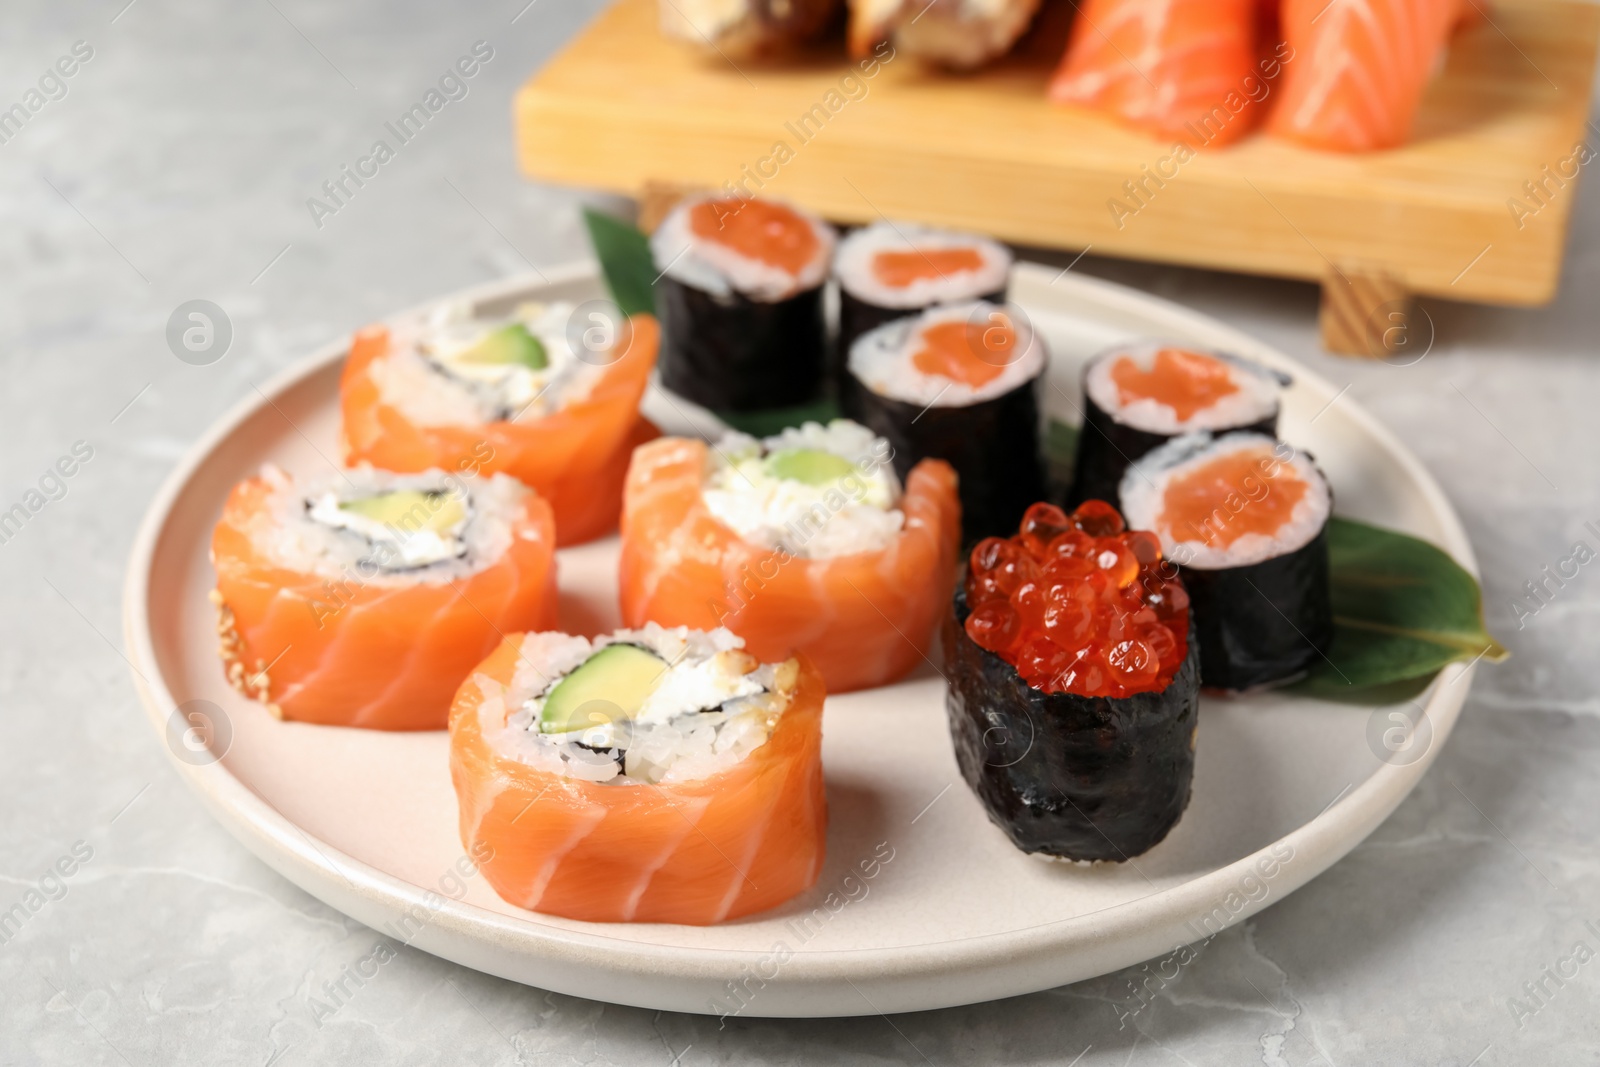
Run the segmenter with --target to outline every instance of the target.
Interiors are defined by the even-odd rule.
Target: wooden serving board
[[[841,222],[866,222],[882,216],[983,231],[1016,243],[1318,281],[1324,284],[1324,338],[1337,350],[1371,350],[1370,319],[1415,293],[1497,304],[1541,305],[1556,293],[1587,119],[1600,24],[1600,7],[1574,0],[1503,0],[1454,40],[1445,69],[1428,91],[1411,144],[1396,150],[1357,156],[1317,152],[1256,134],[1229,148],[1205,148],[1178,165],[1172,146],[1119,126],[1099,114],[1048,103],[1044,89],[1064,46],[1071,4],[1048,4],[1040,22],[1010,57],[977,75],[953,76],[895,56],[863,76],[835,39],[784,61],[731,61],[660,35],[655,0],[618,0],[517,93],[515,117],[520,164],[529,177],[635,194],[652,181],[785,197]]]

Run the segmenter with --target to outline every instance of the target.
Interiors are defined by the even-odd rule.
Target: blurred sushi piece
[[[437,469],[507,473],[535,489],[553,508],[559,542],[566,545],[593,539],[615,528],[620,510],[621,485],[633,447],[658,433],[639,417],[639,403],[655,362],[658,332],[655,320],[647,315],[630,319],[558,302],[523,304],[504,314],[478,315],[470,305],[449,304],[389,325],[368,327],[355,336],[340,382],[344,459],[405,473]]]
[[[550,627],[556,619],[555,532],[549,506],[527,487],[504,475],[481,478],[437,471],[401,475],[359,467],[303,486],[273,466],[232,490],[212,538],[221,653],[228,682],[282,719],[390,730],[443,729],[454,691],[507,630]]]
[[[975,547],[943,633],[948,717],[959,769],[994,821],[1022,851],[1073,861],[1122,861],[1140,855],[1163,839],[1180,818],[1191,796],[1201,653],[1189,635],[1190,613],[1182,584],[1148,532],[1128,532],[1114,507],[1091,500],[1069,516],[1050,504],[1033,505],[1013,538],[987,538]]]
[[[706,632],[648,626],[589,639],[552,632],[512,634],[462,684],[450,713],[450,771],[458,798],[461,841],[499,897],[518,907],[586,922],[718,923],[773,907],[814,885],[824,860],[827,813],[821,758],[823,680],[804,658],[762,663],[725,629]]]
[[[1316,148],[1345,152],[1365,152],[1398,146],[1409,139],[1424,89],[1440,68],[1452,29],[1460,22],[1474,20],[1480,14],[1460,0],[1283,0],[1283,33],[1296,58],[1285,66],[1285,76],[1269,127],[1272,133]]]
[[[1233,142],[1253,127],[1269,91],[1269,75],[1277,73],[1281,56],[1259,57],[1261,16],[1259,0],[1084,0],[1078,6],[1066,53],[1049,89],[1051,100],[1096,108],[1154,136],[1181,141],[1191,150]]]
[[[843,419],[825,426],[812,422],[762,440],[733,432],[714,442],[666,438],[639,449],[629,474],[625,502],[619,584],[623,622],[632,627],[655,623],[709,629],[721,626],[739,635],[753,655],[770,661],[799,651],[815,663],[833,693],[895,682],[923,661],[947,604],[959,550],[959,508],[954,474],[946,463],[926,459],[912,468],[903,483],[895,474],[888,442]]]
[[[902,52],[925,62],[960,70],[977,68],[1007,53],[1028,28],[1038,8],[1040,0],[851,0],[848,38],[851,55],[859,59],[867,57],[880,42],[889,41],[896,55]]]
[[[1003,245],[989,238],[907,223],[895,223],[883,220],[849,233],[840,241],[834,267],[840,294],[838,350],[847,354],[857,337],[895,318],[913,315],[933,306],[982,300],[1004,304],[1013,256]]]
[[[1121,483],[1130,464],[1175,437],[1202,430],[1217,433],[1244,429],[1275,437],[1283,378],[1255,364],[1232,356],[1157,343],[1117,347],[1091,360],[1084,371],[1084,423],[1078,440],[1072,499],[1118,501]]]
[[[1327,534],[1332,502],[1328,483],[1311,459],[1288,444],[1257,433],[1241,432],[1218,437],[1202,432],[1178,438],[1145,456],[1128,471],[1120,490],[1129,523],[1155,533],[1166,556],[1178,565],[1195,610],[1195,636],[1201,651],[1202,683],[1209,689],[1238,692],[1292,682],[1328,653],[1333,637]]]
[[[841,7],[841,0],[659,0],[660,25],[664,34],[698,45],[732,60],[780,52],[814,38],[828,27]]]
[[[822,297],[836,241],[834,230],[821,220],[788,205],[754,198],[699,195],[678,202],[652,234],[649,242],[659,278],[657,304],[662,330],[660,382],[669,391],[713,411],[736,413],[801,406],[820,397],[825,385],[827,344]]]
[[[1016,308],[981,301],[932,308],[913,318],[898,319],[865,333],[851,347],[840,386],[840,401],[846,415],[890,442],[896,471],[904,478],[916,464],[929,457],[947,461],[958,475],[964,538],[968,543],[986,535],[1013,530],[1028,505],[1044,495],[1044,474],[1040,448],[1040,407],[1038,394],[1048,361],[1045,344]]]

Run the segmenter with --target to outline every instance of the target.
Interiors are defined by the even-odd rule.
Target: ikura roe
[[[1118,698],[1166,689],[1187,656],[1189,598],[1171,565],[1164,565],[1158,539],[1147,531],[1127,531],[1118,510],[1103,501],[1089,500],[1069,514],[1049,503],[1036,503],[1027,510],[1015,537],[982,539],[972,550],[965,586],[970,613],[963,626],[974,643],[1008,661],[1029,685],[1043,692]]]

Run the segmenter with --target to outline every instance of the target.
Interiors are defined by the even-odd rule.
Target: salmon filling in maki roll
[[[404,472],[457,468],[469,459],[485,472],[505,472],[535,489],[552,506],[561,545],[592,539],[616,527],[622,481],[633,446],[657,434],[637,413],[655,359],[658,331],[650,316],[637,316],[614,327],[599,316],[579,322],[572,304],[524,304],[503,317],[478,317],[465,305],[447,305],[421,317],[386,326],[370,327],[356,334],[341,381],[342,443],[346,460]]]
[[[840,242],[834,266],[840,293],[839,351],[847,354],[857,337],[884,323],[938,305],[984,300],[1004,303],[1012,260],[1009,250],[992,239],[906,223],[881,221],[851,232]]]
[[[1114,507],[1091,500],[1069,515],[1046,503],[1029,508],[1015,537],[985,539],[975,547],[942,638],[949,692],[947,709],[958,765],[993,820],[1021,850],[1050,858],[1121,861],[1142,853],[1164,838],[1187,806],[1192,780],[1199,680],[1199,650],[1189,638],[1190,602],[1180,579],[1165,574],[1158,541],[1150,532],[1128,532]]]
[[[1254,433],[1236,433],[1217,438],[1200,433],[1177,439],[1143,458],[1124,478],[1121,493],[1129,520],[1156,533],[1169,560],[1178,565],[1193,601],[1202,660],[1202,681],[1209,688],[1235,692],[1288,682],[1301,676],[1330,648],[1333,634],[1326,529],[1332,506],[1329,484],[1313,462],[1288,444]]]
[[[866,333],[852,345],[840,396],[845,414],[888,440],[892,447],[896,471],[904,478],[921,459],[936,458],[948,462],[959,476],[964,536],[969,543],[983,536],[1013,530],[1026,508],[1044,494],[1044,478],[1039,435],[1041,420],[1038,394],[1048,359],[1045,344],[1015,309],[980,301],[933,308],[913,318],[898,319]]]
[[[742,637],[753,654],[767,661],[802,652],[814,662],[834,693],[898,680],[922,660],[948,596],[959,542],[959,508],[953,471],[941,461],[925,461],[910,471],[903,493],[892,469],[888,443],[855,424],[839,419],[826,427],[811,423],[762,441],[732,433],[715,445],[677,438],[653,442],[636,451],[625,494],[620,582],[622,616],[627,625],[724,626]]]
[[[1276,433],[1283,379],[1262,367],[1231,356],[1162,344],[1117,348],[1090,361],[1084,374],[1085,420],[1076,455],[1073,499],[1118,500],[1121,481],[1130,464],[1177,436],[1204,430],[1215,433],[1247,429],[1270,436]]]
[[[406,476],[359,468],[302,488],[275,467],[233,489],[211,540],[222,655],[229,682],[282,718],[326,724],[399,730],[443,729],[454,690],[506,630],[552,625],[556,614],[554,530],[548,505],[521,484],[504,476],[479,478],[434,471]]]
[[[726,629],[707,632],[651,626],[590,639],[549,632],[511,635],[461,687],[451,713],[451,772],[459,800],[461,838],[470,855],[489,855],[480,868],[500,897],[521,908],[587,921],[712,924],[772,907],[813,885],[823,862],[827,815],[820,753],[823,682],[803,658],[761,663]]]
[[[649,240],[658,278],[657,307],[662,323],[661,384],[673,393],[713,411],[744,412],[801,406],[821,396],[825,383],[827,340],[822,295],[835,245],[835,232],[824,222],[787,205],[766,200],[716,196],[685,199],[666,216]]]

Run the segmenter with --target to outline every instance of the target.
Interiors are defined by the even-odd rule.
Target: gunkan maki
[[[1246,429],[1271,436],[1275,434],[1284,379],[1269,370],[1233,356],[1161,344],[1121,346],[1094,358],[1084,371],[1084,423],[1078,444],[1071,500],[1118,500],[1118,490],[1129,465],[1177,436],[1202,430],[1217,433]]]
[[[1189,602],[1181,579],[1163,574],[1159,543],[1149,532],[1128,532],[1114,507],[1091,500],[1069,515],[1046,503],[1029,508],[1015,537],[985,539],[974,548],[943,634],[948,716],[959,768],[995,823],[1025,852],[1074,861],[1124,861],[1160,843],[1180,818],[1191,795],[1199,684],[1199,650],[1189,636]]]
[[[912,318],[897,319],[863,335],[852,345],[839,396],[845,414],[887,440],[893,448],[896,472],[903,480],[921,459],[934,458],[948,461],[958,474],[965,542],[1013,530],[1030,503],[1044,496],[1044,477],[1040,446],[1039,388],[1048,360],[1045,343],[1015,308],[981,302],[936,307]]]
[[[914,315],[932,306],[981,300],[1004,303],[1013,256],[1002,244],[989,238],[909,223],[883,220],[851,232],[840,241],[833,272],[839,283],[839,351],[847,355],[855,340],[868,331],[894,319]]]
[[[649,241],[658,278],[656,304],[662,331],[658,368],[663,387],[714,412],[747,412],[805,405],[822,395],[827,377],[827,343],[823,295],[835,243],[835,231],[822,221],[785,204],[753,198],[702,196],[679,203],[662,222]]]
[[[1204,687],[1236,692],[1294,681],[1327,653],[1333,638],[1327,533],[1332,504],[1328,482],[1310,458],[1287,443],[1255,433],[1234,433],[1217,438],[1202,433],[1179,438],[1144,457],[1125,476],[1120,491],[1129,522],[1156,534],[1170,563],[1176,564],[1193,602],[1197,643],[1200,647]]]

